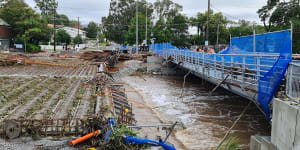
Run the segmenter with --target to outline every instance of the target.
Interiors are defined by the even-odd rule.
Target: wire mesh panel
[[[300,62],[296,63],[291,63],[289,66],[287,78],[287,81],[286,86],[287,84],[286,92],[289,97],[296,100],[300,100]]]
[[[177,63],[182,63],[192,70],[197,67],[194,66],[195,62],[199,62],[198,68],[204,68],[200,73],[217,80],[221,80],[225,78],[225,75],[229,77],[230,82],[240,85],[244,89],[250,86],[254,87],[253,91],[258,91],[257,102],[263,109],[268,119],[270,120],[270,108],[269,106],[283,78],[289,63],[291,62],[292,46],[290,30],[277,32],[257,35],[255,37],[251,36],[233,38],[228,49],[218,54],[213,54],[194,52],[187,49],[179,49],[169,44],[156,44],[150,47],[154,48],[153,52],[160,56],[164,56],[166,60],[171,53],[178,56]],[[255,44],[253,43],[255,38]],[[199,60],[195,60],[196,57]]]

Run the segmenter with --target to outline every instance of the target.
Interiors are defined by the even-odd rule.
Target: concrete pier
[[[148,73],[155,72],[160,72],[161,70],[164,59],[159,57],[153,56],[148,56],[147,59],[147,71]]]
[[[276,149],[281,150],[299,150],[300,148],[300,104],[298,104],[292,101],[286,101],[275,98],[273,101],[273,109],[272,126],[272,130],[271,137],[256,136],[252,136],[251,139],[250,149],[253,150],[272,150]]]

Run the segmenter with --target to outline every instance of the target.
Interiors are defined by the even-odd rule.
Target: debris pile
[[[155,141],[136,138],[137,134],[132,130],[147,127],[158,127],[157,125],[151,126],[135,126],[136,122],[132,104],[144,104],[134,100],[128,99],[125,89],[121,83],[116,83],[108,68],[113,68],[119,57],[119,52],[115,51],[86,51],[80,57],[81,61],[77,58],[55,58],[51,56],[34,58],[18,55],[11,55],[0,54],[0,65],[13,65],[18,63],[31,64],[35,65],[25,67],[38,67],[40,72],[40,68],[47,68],[50,73],[53,68],[58,75],[64,74],[68,74],[81,76],[85,74],[91,75],[83,79],[91,79],[84,84],[82,79],[72,78],[58,82],[52,78],[44,77],[44,79],[28,79],[19,84],[12,84],[10,88],[6,88],[5,93],[7,94],[12,105],[8,107],[2,118],[0,125],[0,135],[6,139],[13,139],[21,137],[32,137],[33,141],[46,137],[56,137],[54,138],[68,137],[69,142],[64,144],[61,148],[72,147],[83,149],[93,147],[100,149],[114,150],[117,149],[143,149],[150,146],[160,146],[168,150],[173,150],[174,148],[165,144],[168,137],[164,140]],[[56,149],[54,147],[45,146],[48,144],[40,144],[37,149]],[[18,110],[22,110],[27,116],[23,117],[22,113],[13,113]],[[28,95],[20,96],[27,91],[31,91]],[[62,72],[56,71],[62,67],[64,67]],[[136,66],[136,62],[132,62],[134,69]],[[93,86],[85,86],[86,83]],[[9,81],[8,78],[2,81]],[[41,107],[41,111],[36,110]],[[44,108],[41,106],[50,106]],[[142,61],[144,57],[140,57]],[[75,65],[78,65],[79,70]],[[48,90],[43,87],[48,87]],[[74,138],[70,139],[71,135]]]
[[[108,51],[87,51],[83,53],[80,57],[80,59],[89,60],[91,60],[97,62],[105,62],[108,58],[110,56],[110,52]]]
[[[18,64],[24,64],[24,62],[26,58],[26,56],[21,54],[12,55],[8,54],[0,54],[0,66],[10,66]]]
[[[111,51],[86,51],[88,52],[84,52],[80,57],[80,59],[89,60],[95,62],[106,62],[108,64],[108,68],[113,68],[115,64],[116,64],[119,56],[117,52]]]
[[[88,81],[89,84],[91,85],[95,85],[100,89],[104,89],[104,87],[109,85],[112,82],[113,78],[111,78],[111,76],[107,73],[98,73],[94,78]]]

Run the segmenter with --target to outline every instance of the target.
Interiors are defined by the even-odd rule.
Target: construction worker
[[[215,54],[215,50],[213,49],[209,49],[207,53],[211,54]]]

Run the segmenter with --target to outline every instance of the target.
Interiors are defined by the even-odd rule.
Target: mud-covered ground
[[[181,99],[183,76],[161,76],[139,75],[132,76],[132,73],[138,68],[141,62],[132,61],[127,63],[119,65],[120,72],[114,75],[115,80],[124,84],[125,91],[138,91],[136,92],[126,93],[129,98],[140,103],[133,103],[133,110],[137,121],[137,125],[170,123],[177,121],[184,124],[184,128],[178,126],[168,141],[178,149],[193,149],[198,150],[205,149],[214,149],[219,142],[246,105],[249,101],[219,88],[212,96],[208,96],[208,92],[215,86],[206,83],[204,84],[196,77],[190,76],[187,80],[182,98]],[[38,119],[45,118],[84,117],[94,112],[93,101],[95,87],[86,85],[87,80],[92,78],[96,74],[97,68],[89,63],[84,61],[76,60],[57,61],[64,65],[77,66],[75,67],[61,67],[34,65],[4,67],[0,67],[0,90],[6,97],[0,101],[0,122],[5,119],[32,118]],[[249,149],[250,136],[255,134],[266,135],[270,135],[270,127],[263,114],[257,109],[255,105],[252,105],[233,130],[231,136],[237,136],[242,148]],[[27,137],[9,141],[0,140],[0,149],[30,149],[42,146],[56,146],[71,149],[67,142],[71,137],[64,139],[55,139],[50,137],[37,141]],[[161,136],[163,140],[167,134],[164,130],[155,128],[146,128],[138,131],[141,138],[147,138],[153,140],[157,140],[157,136]]]
[[[87,79],[83,78],[47,77],[0,77],[0,90],[2,95],[0,105],[0,120],[2,121],[5,119],[28,119],[57,118],[78,117],[82,117],[89,114],[89,110],[93,108],[90,105],[93,88],[92,86],[87,86],[86,83]]]
[[[91,111],[87,111],[91,109],[90,104],[92,95],[94,90],[92,86],[87,85],[87,81],[95,76],[97,71],[97,66],[92,64],[92,62],[81,60],[77,58],[63,58],[39,56],[39,57],[33,56],[35,57],[28,57],[26,61],[34,62],[40,64],[24,65],[0,66],[0,90],[2,95],[0,105],[0,120],[9,119],[18,119],[22,118],[26,119],[31,118],[31,119],[54,118],[77,117],[87,116]]]

